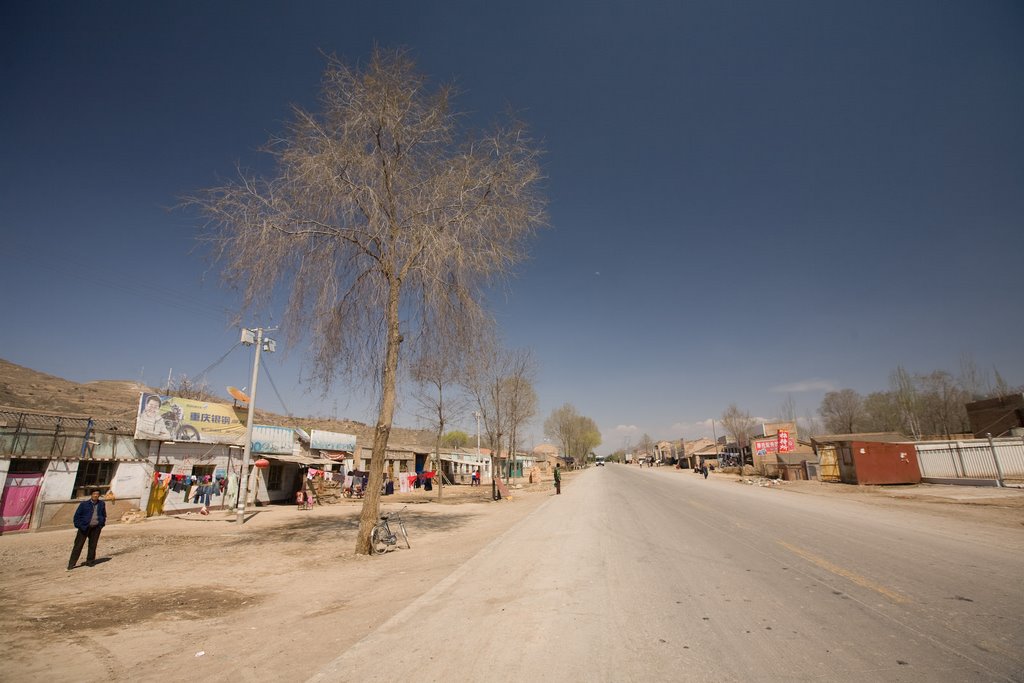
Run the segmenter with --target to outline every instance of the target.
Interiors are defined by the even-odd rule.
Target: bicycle
[[[397,512],[380,514],[380,520],[371,531],[371,552],[377,555],[387,553],[389,546],[397,545],[399,537],[391,530],[390,521],[397,522],[398,528],[403,538],[406,549],[411,549],[406,528],[400,514],[407,506]]]
[[[172,439],[176,441],[199,441],[200,435],[196,428],[187,424],[183,424],[184,420],[184,410],[179,406],[172,403],[167,411],[160,414]]]

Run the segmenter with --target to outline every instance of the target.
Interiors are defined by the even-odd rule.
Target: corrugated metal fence
[[[914,444],[917,451],[922,477],[952,479],[960,478],[971,479],[1024,479],[1024,438],[996,438],[991,443],[986,439],[959,441],[940,441],[918,442]]]

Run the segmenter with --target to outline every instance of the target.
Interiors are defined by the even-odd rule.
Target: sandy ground
[[[544,502],[552,493],[550,483],[515,491],[511,500],[491,502],[489,486],[447,488],[444,503],[423,491],[385,498],[385,512],[403,507],[413,549],[397,549],[380,558],[353,555],[360,501],[300,511],[293,506],[260,507],[241,529],[225,514],[157,518],[134,524],[109,524],[101,535],[98,565],[65,571],[74,530],[0,536],[0,563],[5,581],[0,589],[0,640],[6,653],[0,680],[20,681],[35,677],[56,681],[195,679],[218,681],[303,681],[455,570],[469,558]],[[895,508],[908,506],[938,516],[967,516],[987,525],[1024,525],[1024,490],[936,486],[896,487],[857,487],[796,481],[778,486],[779,495],[843,496]],[[422,642],[439,649],[464,645],[443,642],[443,634],[422,633]],[[665,468],[666,476],[697,476]],[[573,475],[567,472],[566,485],[571,487]]]
[[[74,529],[0,536],[0,564],[5,578],[0,593],[0,638],[5,654],[0,680],[98,681],[119,680],[302,681],[447,575],[551,495],[550,485],[514,491],[511,500],[491,501],[489,486],[446,488],[444,502],[439,504],[434,493],[421,492],[385,497],[384,512],[403,507],[412,549],[396,549],[383,556],[356,556],[353,550],[361,501],[299,511],[293,506],[261,507],[240,529],[227,514],[156,518],[133,524],[109,524],[102,533],[96,567],[81,566],[68,573],[66,566],[74,536]],[[423,634],[428,641],[438,634]]]

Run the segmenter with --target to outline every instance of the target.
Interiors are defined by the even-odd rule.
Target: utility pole
[[[248,345],[256,344],[248,406],[246,432],[241,470],[239,479],[241,491],[237,503],[237,523],[241,526],[244,522],[245,509],[250,485],[249,468],[251,453],[254,414],[259,366],[261,355],[265,344],[267,352],[273,352],[276,345],[274,340],[263,338],[264,328],[258,328],[254,331],[249,329],[242,329],[241,343]]]
[[[480,420],[482,416],[479,411],[474,411],[472,414],[476,421],[476,433],[477,439],[476,452],[477,462],[479,466],[481,456],[480,451]],[[495,487],[496,485],[494,480],[493,465],[493,456],[491,459],[491,467],[490,467],[492,479],[492,498],[494,497]]]

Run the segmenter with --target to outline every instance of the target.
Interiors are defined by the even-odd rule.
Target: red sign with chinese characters
[[[779,430],[777,434],[778,446],[778,453],[785,453],[793,451],[793,445],[791,440],[789,431],[785,430]]]

